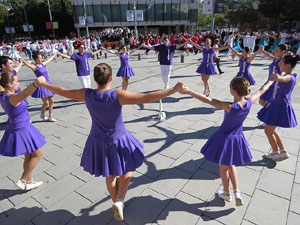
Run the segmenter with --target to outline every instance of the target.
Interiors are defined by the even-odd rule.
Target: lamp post
[[[26,24],[29,36],[30,40],[32,39],[31,36],[31,35],[28,22],[27,15],[24,2],[26,0],[23,0],[22,4],[23,6],[24,14],[26,22]]]
[[[86,4],[85,0],[83,2],[84,7],[84,11],[85,25],[86,29],[87,37],[89,37],[89,33],[88,24],[86,13]]]
[[[136,1],[134,0],[134,8],[133,6],[134,14],[134,22],[135,36],[137,40],[138,37],[137,25],[136,16]]]
[[[6,5],[5,3],[5,7],[7,11],[7,13],[5,14],[9,30],[10,38],[12,40],[13,40],[13,36],[11,30],[9,19],[9,11],[13,8],[9,5]]]
[[[49,16],[51,24],[52,30],[53,39],[55,39],[55,36],[53,24],[51,11],[50,6],[49,0],[47,0],[48,8]]]

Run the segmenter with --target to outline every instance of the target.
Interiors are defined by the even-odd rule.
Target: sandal
[[[241,196],[239,189],[235,189],[234,192],[235,199],[236,203],[236,206],[242,206],[244,204],[242,199]]]

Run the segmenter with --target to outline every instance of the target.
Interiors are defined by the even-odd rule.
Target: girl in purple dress
[[[43,86],[56,94],[79,101],[85,102],[92,119],[92,127],[84,148],[81,161],[81,165],[84,170],[97,177],[103,175],[106,179],[107,188],[113,201],[114,218],[117,220],[123,220],[123,214],[124,200],[132,174],[143,162],[144,158],[143,144],[136,139],[125,127],[122,118],[122,105],[131,104],[139,104],[156,101],[166,97],[182,89],[183,83],[177,83],[173,88],[152,92],[145,94],[133,93],[122,90],[111,90],[112,78],[112,71],[110,65],[103,63],[99,63],[94,69],[94,78],[98,85],[96,90],[90,89],[72,90],[47,83],[43,83]]]
[[[140,49],[141,47],[131,50],[127,52],[127,48],[126,45],[122,45],[120,49],[121,49],[121,53],[112,51],[108,49],[106,49],[106,51],[112,54],[114,54],[120,57],[120,62],[121,64],[119,69],[116,75],[118,77],[122,77],[122,90],[127,90],[127,89],[129,82],[130,77],[134,76],[134,73],[132,69],[129,64],[129,55],[133,54],[135,51]]]
[[[39,87],[32,93],[32,97],[35,98],[41,98],[43,102],[43,105],[42,105],[40,118],[44,121],[48,121],[53,122],[57,121],[53,118],[53,116],[54,94],[43,87]],[[23,60],[23,63],[33,71],[36,76],[37,77],[44,76],[47,82],[50,83],[48,72],[46,65],[50,62],[56,57],[57,53],[56,53],[50,57],[44,62],[40,53],[35,53],[33,56],[34,62],[35,60],[35,65],[34,65]],[[48,105],[49,107],[49,117],[45,117],[45,111]]]
[[[220,174],[224,189],[223,191],[218,192],[218,196],[226,201],[232,201],[229,191],[229,179],[230,179],[234,190],[234,194],[237,206],[244,205],[239,191],[237,171],[235,167],[237,165],[242,165],[247,162],[251,161],[252,157],[249,147],[249,144],[242,131],[243,129],[243,123],[247,116],[253,103],[257,101],[262,94],[270,87],[273,81],[268,81],[261,89],[251,96],[247,98],[247,96],[250,92],[249,86],[250,86],[249,82],[243,77],[234,77],[230,84],[230,93],[233,95],[234,99],[233,103],[229,102],[225,102],[209,98],[201,94],[184,87],[180,94],[188,94],[197,99],[213,106],[225,110],[223,123],[220,127],[208,140],[201,150],[201,152],[204,156],[205,159],[214,163],[219,164]]]
[[[263,156],[274,161],[281,161],[287,159],[289,156],[284,146],[281,138],[279,134],[276,130],[276,127],[283,127],[288,128],[297,126],[297,122],[294,110],[291,101],[291,95],[294,88],[296,84],[296,78],[297,74],[293,72],[294,69],[297,63],[300,59],[299,55],[294,56],[290,55],[286,55],[279,63],[280,71],[286,75],[281,76],[275,72],[271,75],[275,77],[275,85],[273,91],[272,97],[266,105],[259,111],[257,115],[258,119],[265,123],[265,132],[273,151],[269,154]],[[280,151],[278,154],[278,147]]]
[[[43,182],[35,182],[32,177],[32,172],[42,155],[42,151],[41,147],[46,143],[45,138],[36,128],[32,126],[27,108],[27,104],[24,100],[45,81],[45,77],[39,77],[29,86],[19,93],[15,93],[19,86],[18,77],[14,74],[10,72],[5,72],[0,75],[0,85],[4,88],[4,92],[0,92],[0,102],[4,110],[8,116],[7,126],[0,143],[0,155],[5,156],[12,157],[21,155],[25,155],[23,167],[24,169],[21,179],[16,182],[17,187],[23,190],[29,190],[41,186]]]
[[[245,78],[249,81],[250,85],[254,85],[255,83],[255,81],[250,72],[250,66],[252,61],[256,56],[263,48],[263,46],[260,46],[260,47],[255,53],[250,56],[252,57],[248,57],[251,52],[251,49],[248,47],[244,47],[241,54],[237,52],[237,51],[230,47],[233,53],[240,58],[239,66],[240,66],[239,72],[238,72],[236,76],[240,76]]]
[[[215,55],[215,51],[218,51],[223,50],[228,48],[228,46],[216,48],[211,48],[211,39],[207,38],[205,42],[205,46],[201,46],[195,43],[190,40],[194,46],[198,49],[203,50],[203,57],[202,62],[196,71],[196,72],[201,74],[202,76],[202,80],[204,84],[204,90],[203,94],[208,97],[211,93],[209,82],[210,75],[216,75],[218,74],[215,67],[213,59]]]
[[[276,73],[280,75],[281,75],[281,72],[278,64],[287,52],[287,45],[283,44],[281,44],[276,47],[274,51],[273,50],[274,55],[268,52],[263,49],[262,52],[266,55],[272,60],[273,60],[271,64],[269,66],[269,74],[268,79],[271,77],[272,73]],[[273,82],[273,85],[261,96],[259,101],[260,105],[264,106],[265,105],[269,102],[272,97],[275,84]]]

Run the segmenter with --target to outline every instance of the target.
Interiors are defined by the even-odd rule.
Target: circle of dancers
[[[0,104],[8,116],[7,126],[0,143],[0,155],[10,157],[24,155],[24,170],[16,184],[21,190],[29,190],[40,187],[44,182],[34,180],[32,176],[33,171],[42,156],[42,148],[46,143],[45,137],[33,126],[27,109],[28,103],[25,99],[31,95],[34,98],[41,98],[42,104],[40,117],[44,121],[56,122],[53,116],[54,94],[85,103],[91,117],[92,127],[84,147],[80,164],[85,171],[96,177],[101,176],[105,177],[107,188],[113,203],[112,208],[116,220],[123,220],[124,200],[134,171],[141,166],[145,158],[143,145],[124,125],[122,117],[122,106],[126,105],[148,103],[163,99],[177,92],[184,95],[189,95],[202,102],[225,111],[224,118],[218,130],[210,137],[200,151],[206,160],[219,165],[220,175],[224,190],[217,192],[218,197],[229,203],[234,198],[237,206],[242,206],[244,203],[240,192],[236,167],[251,161],[252,157],[248,142],[243,133],[243,124],[253,105],[258,100],[262,107],[256,117],[265,124],[265,133],[270,144],[272,152],[262,156],[276,162],[288,159],[289,155],[281,137],[276,128],[281,127],[289,128],[297,126],[297,121],[291,101],[291,95],[296,84],[296,74],[294,70],[300,59],[299,55],[288,54],[288,46],[282,42],[282,34],[269,34],[263,33],[259,35],[254,33],[238,35],[231,33],[228,37],[224,46],[220,46],[220,38],[212,39],[185,34],[178,38],[174,35],[155,37],[155,45],[151,46],[149,41],[152,37],[146,35],[144,43],[129,51],[126,44],[121,45],[118,52],[100,46],[98,50],[95,37],[90,44],[79,40],[76,47],[78,52],[74,53],[74,39],[65,44],[58,44],[54,41],[50,42],[50,47],[46,49],[46,41],[39,45],[32,43],[23,43],[24,50],[28,57],[33,58],[34,64],[21,58],[14,45],[1,46]],[[135,75],[129,63],[129,56],[142,48],[147,50],[146,56],[150,50],[154,50],[158,53],[164,90],[141,93],[128,92],[129,79]],[[197,54],[199,49],[203,55],[202,61],[196,71],[201,74],[204,87],[203,94],[190,89],[187,85],[181,82],[170,88],[169,83],[173,58],[175,50],[183,47],[188,54],[191,49]],[[239,57],[239,72],[230,82],[229,91],[233,98],[231,102],[214,99],[209,97],[212,93],[209,83],[210,76],[224,73],[220,68],[220,62],[219,51],[228,49],[226,56],[233,55]],[[46,65],[59,56],[75,61],[77,75],[83,89],[69,89],[53,84],[50,80]],[[120,57],[120,67],[115,76],[122,77],[122,90],[112,90],[113,70],[107,63],[100,63],[94,67],[93,77],[97,85],[97,89],[91,89],[89,58],[96,56],[103,50]],[[255,85],[255,81],[251,74],[250,69],[251,62],[260,53],[272,59],[265,84],[256,92],[250,96],[250,85]],[[34,81],[22,91],[19,86],[18,73],[23,64],[32,70],[36,77]],[[266,52],[267,39],[274,39],[273,46]],[[10,56],[3,56],[4,46]],[[256,40],[259,40],[258,49],[254,52]],[[233,197],[230,193],[230,181],[233,187]],[[14,68],[13,61],[18,61],[18,66]],[[48,106],[49,116],[44,115]],[[214,61],[217,65],[219,74],[215,68]],[[51,56],[44,60],[48,52]],[[299,35],[294,34],[295,38],[300,39]],[[243,39],[243,48],[239,45]],[[175,43],[181,39],[180,45]]]

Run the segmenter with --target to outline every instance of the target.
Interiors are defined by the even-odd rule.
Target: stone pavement
[[[147,158],[141,167],[135,172],[126,197],[125,218],[123,222],[113,221],[112,203],[107,193],[104,177],[96,178],[83,171],[80,165],[80,158],[91,124],[90,116],[84,104],[56,96],[54,113],[57,123],[43,122],[39,119],[41,100],[27,98],[30,104],[28,108],[33,123],[46,138],[47,144],[43,147],[44,155],[34,172],[35,180],[44,180],[44,185],[40,188],[26,192],[16,189],[14,182],[21,177],[23,157],[0,157],[0,225],[94,225],[119,224],[136,225],[151,224],[186,225],[213,224],[248,225],[252,224],[295,225],[300,223],[300,160],[299,156],[300,128],[278,129],[291,158],[277,164],[262,159],[263,153],[268,153],[271,149],[260,122],[255,116],[261,107],[258,103],[254,104],[250,113],[244,124],[244,132],[249,141],[253,157],[252,162],[238,168],[239,182],[245,205],[237,208],[234,203],[224,203],[214,194],[222,187],[217,166],[205,160],[199,151],[208,138],[220,125],[223,119],[223,111],[212,107],[188,96],[176,94],[163,100],[167,119],[164,123],[152,118],[157,117],[159,106],[158,102],[123,107],[123,119],[127,128],[140,140],[144,143]],[[156,55],[152,50],[148,56],[141,50],[141,61],[137,61],[137,54],[131,55],[131,65],[137,76],[130,79],[129,91],[145,92],[159,89],[163,87]],[[192,89],[202,92],[203,88],[201,78],[195,71],[199,63],[199,54],[185,57],[185,63],[180,63],[181,51],[177,51],[172,70],[171,85],[179,81],[185,82]],[[74,62],[59,58],[57,63],[51,62],[48,66],[51,82],[70,88],[80,88],[76,75]],[[232,101],[228,84],[238,71],[237,61],[223,59],[221,65],[226,74],[211,77],[212,97],[224,100]],[[270,61],[259,56],[252,63],[251,70],[257,83],[253,88],[252,93],[257,90],[266,80]],[[113,68],[113,88],[120,88],[121,79],[115,77],[119,64],[119,58],[109,54],[106,60],[103,55],[100,60],[90,60],[91,69],[99,62],[109,63]],[[18,74],[22,89],[34,80],[34,73],[24,66]],[[300,86],[298,82],[293,94],[293,105],[300,123]],[[0,116],[0,134],[4,134],[6,117],[1,107]],[[296,71],[300,75],[300,64]],[[93,81],[93,87],[97,86]]]

